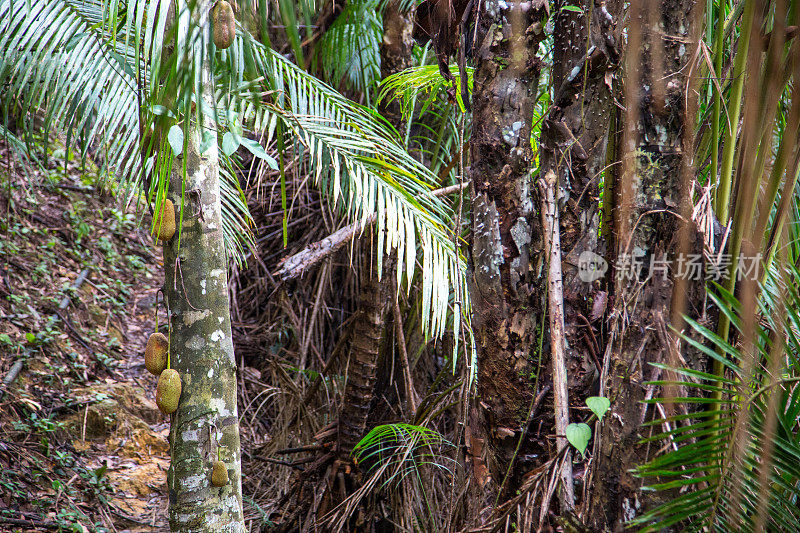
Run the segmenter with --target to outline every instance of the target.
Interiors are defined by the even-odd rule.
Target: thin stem
[[[715,214],[722,225],[726,225],[729,217],[731,188],[733,172],[735,150],[737,143],[738,124],[741,115],[746,63],[756,2],[746,2],[741,31],[734,64],[733,79],[730,96],[730,120],[726,129],[725,142],[722,157],[722,166],[716,196]],[[725,338],[727,338],[727,329],[729,325],[725,327]]]

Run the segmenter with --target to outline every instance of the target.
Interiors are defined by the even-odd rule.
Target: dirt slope
[[[166,471],[168,467],[168,424],[153,402],[155,379],[143,368],[143,345],[156,324],[156,295],[162,282],[160,251],[141,228],[132,209],[123,213],[113,195],[101,192],[96,167],[75,160],[64,165],[63,151],[52,154],[49,168],[38,168],[20,161],[0,140],[0,376],[0,475],[0,531],[166,531]],[[165,312],[160,310],[159,322],[165,325]]]

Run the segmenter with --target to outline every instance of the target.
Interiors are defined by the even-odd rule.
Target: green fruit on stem
[[[166,336],[159,331],[150,335],[145,350],[145,365],[148,371],[154,375],[158,376],[167,368],[167,356],[169,344]]]
[[[168,199],[164,199],[162,205],[161,216],[156,219],[156,235],[159,240],[164,241],[169,241],[174,235],[176,231],[176,225],[175,208],[173,202]]]
[[[211,15],[213,40],[217,48],[221,50],[226,49],[232,45],[235,34],[235,19],[233,10],[229,2],[225,0],[219,0],[212,10]]]
[[[165,369],[159,376],[156,393],[156,403],[160,410],[165,414],[169,414],[173,413],[177,410],[182,388],[180,376],[176,370],[172,369]]]
[[[228,470],[224,462],[218,460],[214,462],[212,470],[212,485],[216,487],[221,487],[227,485],[229,482]]]

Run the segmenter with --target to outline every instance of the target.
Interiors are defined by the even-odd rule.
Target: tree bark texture
[[[541,139],[539,176],[556,176],[559,204],[561,249],[561,273],[563,281],[563,309],[551,307],[549,312],[563,312],[564,346],[566,373],[563,383],[559,383],[554,371],[554,391],[560,386],[568,389],[570,398],[578,405],[583,398],[593,395],[593,385],[599,376],[600,328],[599,315],[592,312],[595,299],[604,277],[600,271],[594,273],[585,269],[595,255],[604,253],[598,240],[600,184],[605,169],[609,122],[613,104],[611,80],[619,58],[616,26],[620,12],[620,1],[610,5],[592,0],[565,0],[557,3],[554,15],[554,34],[552,84],[554,101],[543,123]],[[563,430],[557,427],[557,434],[563,434]],[[575,6],[579,11],[565,8]]]
[[[660,371],[648,364],[652,362],[680,365],[669,328],[675,302],[694,301],[697,297],[685,294],[695,285],[676,282],[674,270],[679,250],[686,251],[688,242],[680,243],[679,234],[687,240],[691,237],[678,215],[687,212],[690,200],[687,173],[690,143],[683,136],[693,128],[685,121],[693,119],[692,102],[687,100],[690,69],[688,65],[697,46],[698,13],[692,0],[651,0],[632,4],[628,13],[629,23],[626,55],[625,106],[621,179],[615,184],[614,205],[615,227],[612,332],[610,341],[613,347],[601,378],[601,394],[611,399],[611,410],[604,418],[592,476],[592,494],[587,520],[594,531],[620,531],[626,522],[659,502],[658,497],[640,493],[642,482],[631,471],[651,458],[655,448],[639,442],[646,434],[643,423],[659,416],[641,401],[658,393],[644,383],[659,377]]]
[[[377,369],[383,335],[387,334],[385,324],[389,310],[389,287],[392,283],[386,267],[380,282],[374,266],[374,256],[370,252],[372,245],[368,237],[362,244],[363,252],[362,265],[363,269],[360,293],[359,307],[354,318],[354,326],[347,372],[347,381],[341,410],[339,415],[338,436],[338,446],[341,454],[348,457],[353,448],[365,435],[367,422],[377,377]]]
[[[176,157],[168,195],[176,207],[176,219],[180,232],[164,245],[165,291],[170,313],[171,334],[170,339],[171,367],[179,372],[183,385],[178,409],[171,417],[171,462],[168,477],[170,527],[172,531],[193,532],[244,532],[241,489],[240,443],[238,425],[236,368],[232,338],[226,256],[222,234],[218,152],[216,142],[203,154],[199,154],[200,132],[203,127],[214,133],[214,126],[192,123],[187,147],[182,156]],[[223,487],[213,487],[211,481],[212,464],[218,460],[225,462],[230,482]],[[207,61],[202,70],[205,97],[213,108],[213,87]],[[203,27],[212,2],[202,2],[197,5]],[[182,167],[185,159],[186,168],[185,185]],[[182,225],[179,217],[183,198]]]
[[[383,38],[380,49],[381,65],[381,75],[383,79],[391,75],[402,71],[412,66],[412,51],[413,47],[412,30],[413,13],[400,11],[398,0],[393,0],[386,5],[383,15],[383,25],[384,29]],[[382,102],[380,112],[397,130],[401,131],[402,121],[401,103],[396,100]]]
[[[495,489],[501,484],[514,457],[513,475],[504,487],[517,487],[520,475],[530,468],[543,451],[529,437],[515,453],[520,434],[525,428],[537,370],[539,336],[542,332],[543,284],[541,273],[541,225],[533,201],[531,130],[540,72],[540,61],[536,56],[538,45],[545,38],[544,27],[548,14],[547,2],[527,2],[524,10],[515,2],[485,0],[479,4],[475,62],[470,177],[473,188],[472,282],[473,324],[478,352],[477,407],[471,426],[481,435],[473,433],[470,445],[473,455],[483,448]],[[487,479],[478,479],[482,487]]]
[[[567,367],[573,397],[585,397],[600,371],[595,362],[599,359],[600,343],[599,334],[590,323],[600,318],[592,313],[594,298],[604,277],[600,271],[596,277],[585,269],[593,254],[603,254],[602,245],[598,242],[600,182],[606,166],[606,152],[610,118],[613,107],[612,78],[619,57],[616,27],[621,13],[621,2],[602,3],[591,0],[572,2],[568,0],[558,4],[554,19],[553,80],[554,102],[543,123],[540,156],[540,176],[553,171],[558,178],[563,280]],[[564,9],[567,5],[575,5],[581,12]]]

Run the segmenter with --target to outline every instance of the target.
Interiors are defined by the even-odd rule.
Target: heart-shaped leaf
[[[168,140],[171,147],[175,156],[181,155],[183,148],[184,136],[183,131],[179,125],[175,124],[169,129],[168,136]]]
[[[230,130],[223,135],[222,148],[223,152],[228,156],[234,153],[238,148],[240,144],[240,138],[237,138]]]
[[[601,420],[610,407],[610,401],[608,398],[599,396],[594,396],[592,397],[588,397],[585,402],[586,404],[592,411],[597,417],[599,421],[603,421]]]
[[[584,423],[570,423],[566,429],[566,439],[583,455],[588,445],[592,432],[590,427]]]

